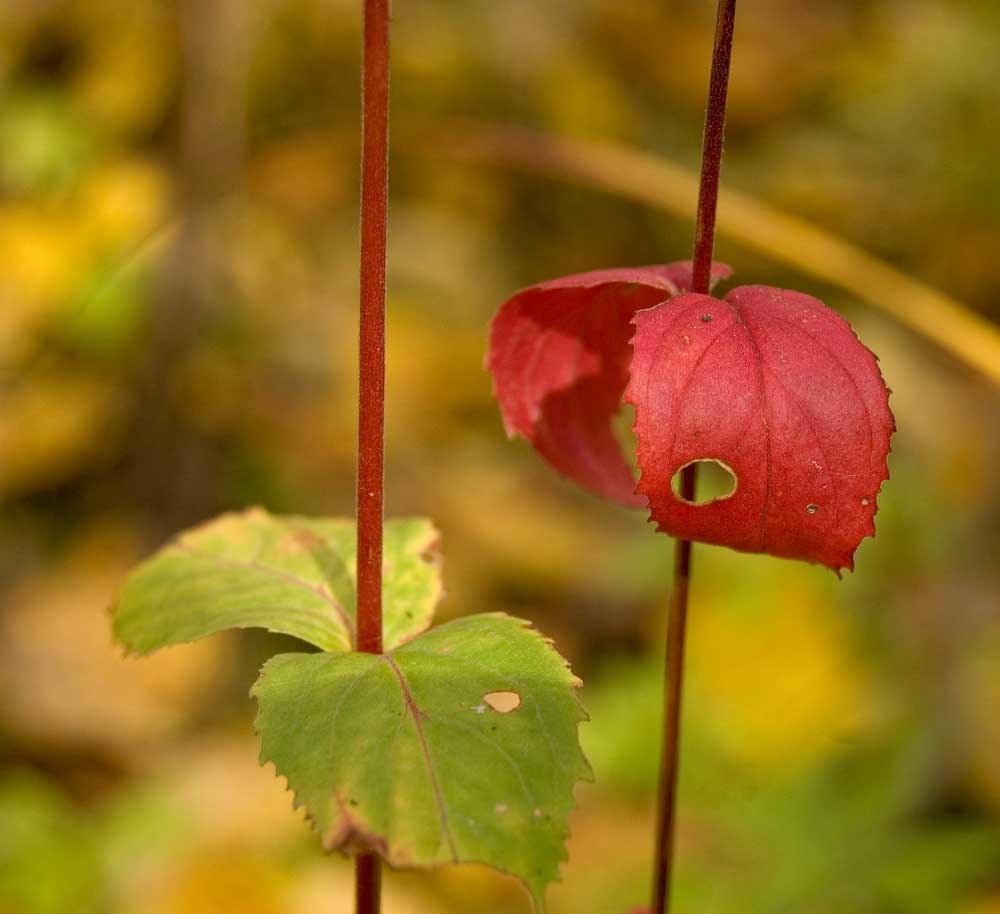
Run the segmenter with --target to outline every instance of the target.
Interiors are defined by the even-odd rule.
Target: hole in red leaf
[[[715,458],[706,458],[687,462],[677,470],[672,479],[672,487],[674,495],[678,500],[691,505],[701,506],[731,498],[738,488],[738,480],[734,471],[724,462]],[[681,493],[681,485],[682,471],[690,466],[698,466],[697,492],[694,500],[685,499]]]
[[[505,714],[515,710],[521,705],[521,699],[518,693],[510,691],[487,692],[483,697],[483,701],[494,710],[500,713]]]

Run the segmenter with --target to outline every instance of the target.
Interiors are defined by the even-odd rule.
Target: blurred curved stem
[[[389,104],[389,21],[388,0],[365,0],[363,67],[359,365],[359,415],[357,493],[357,650],[372,653],[382,653],[382,538],[384,490],[385,322],[386,278],[388,112]],[[380,907],[381,862],[377,853],[360,855],[356,862],[356,914],[378,914]]]
[[[692,560],[692,542],[678,539],[676,546],[666,645],[663,724],[654,860],[654,871],[651,914],[665,914],[669,909],[674,854],[686,624]],[[726,105],[734,29],[736,0],[719,0],[705,124],[694,243],[692,292],[709,294],[725,123]],[[681,498],[691,502],[696,501],[697,467],[693,464],[682,469]]]
[[[968,306],[838,236],[803,219],[774,208],[745,193],[727,187],[719,193],[718,231],[752,250],[848,293],[940,348],[993,383],[1000,385],[1000,327]],[[457,119],[436,125],[433,140],[419,127],[396,127],[404,134],[406,151],[419,155],[443,156],[477,165],[505,167],[602,191],[689,219],[700,182],[691,171],[665,158],[625,146],[560,136],[490,121]],[[109,292],[117,278],[160,258],[175,239],[180,224],[176,219],[163,223],[122,256],[106,282],[82,300],[69,319],[80,319],[88,308]],[[58,361],[61,355],[43,341],[15,366],[0,366],[0,381],[8,386],[25,382],[36,368]],[[339,153],[356,135],[352,129],[325,134],[330,149]],[[219,192],[212,202],[224,203],[229,193]]]
[[[923,337],[996,384],[1000,384],[1000,328],[973,309],[838,236],[803,219],[774,208],[745,193],[725,187],[719,194],[718,228],[721,233],[755,251],[842,290]],[[700,182],[691,171],[665,158],[616,144],[575,139],[492,122],[468,120],[455,121],[444,141],[438,133],[428,145],[435,155],[446,154],[456,159],[480,165],[495,165],[603,191],[689,219]]]

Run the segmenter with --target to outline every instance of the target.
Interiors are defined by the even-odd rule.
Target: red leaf
[[[499,402],[508,436],[524,436],[554,468],[597,494],[633,506],[645,506],[645,499],[634,494],[635,479],[611,428],[611,419],[619,410],[632,356],[629,340],[632,334],[631,320],[636,311],[652,307],[691,286],[691,262],[680,262],[667,265],[591,272],[549,281],[520,291],[502,305],[492,324],[487,367],[494,375],[494,392]],[[712,276],[717,280],[729,275],[729,267],[716,263]]]
[[[635,491],[646,496],[657,528],[675,537],[728,546],[736,549],[820,562],[834,569],[853,568],[853,554],[862,538],[873,535],[877,493],[888,475],[886,461],[894,422],[888,407],[888,393],[873,355],[860,343],[847,322],[816,299],[800,293],[761,286],[735,288],[722,300],[689,292],[634,316],[633,358],[625,400],[635,406],[640,480]],[[706,459],[720,461],[734,473],[738,483],[732,495],[699,506],[682,501],[670,488],[674,473],[691,462]]]

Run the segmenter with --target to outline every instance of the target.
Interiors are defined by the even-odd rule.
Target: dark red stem
[[[364,34],[361,205],[359,430],[357,496],[358,532],[357,581],[357,650],[375,653],[382,652],[381,596],[384,452],[385,340],[388,100],[388,0],[366,0]]]
[[[692,546],[691,541],[679,540],[675,548],[673,585],[669,608],[666,648],[662,747],[658,797],[652,912],[662,914],[668,911],[674,851],[675,819],[678,776],[682,690],[689,581],[691,572]],[[694,501],[696,489],[696,466],[690,466],[682,471],[681,496],[688,501]]]
[[[670,890],[673,865],[685,643],[689,586],[692,563],[692,542],[680,539],[676,544],[673,582],[669,611],[665,663],[664,709],[651,914],[665,914],[669,910]],[[710,291],[718,190],[724,136],[726,105],[734,25],[736,0],[720,0],[719,4],[703,144],[703,154],[695,234],[692,291],[705,294]],[[696,464],[682,470],[681,497],[689,501],[695,501],[697,475]]]
[[[381,877],[381,870],[379,857],[374,854],[367,854],[356,858],[356,911],[360,914],[366,914],[380,911]]]
[[[692,291],[706,295],[710,290],[710,277],[713,254],[718,191],[724,140],[726,108],[735,16],[735,0],[720,0],[718,11],[703,142],[703,152],[693,256],[694,261]]]
[[[385,335],[388,123],[389,93],[389,19],[388,0],[365,0],[363,66],[362,125],[360,304],[359,350],[360,354],[358,469],[357,478],[357,650],[371,653],[382,653],[382,546],[384,466]],[[356,863],[356,914],[376,914],[380,909],[380,859],[375,853],[359,856]]]

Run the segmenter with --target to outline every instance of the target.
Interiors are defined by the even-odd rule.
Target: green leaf
[[[260,627],[298,637],[326,651],[351,651],[355,635],[355,608],[356,535],[354,521],[271,515],[256,507],[240,513],[227,514],[184,533],[137,568],[127,580],[113,609],[115,635],[131,653],[146,654],[164,646],[191,641],[228,628]],[[389,520],[384,530],[384,642],[389,649],[427,628],[442,590],[437,550],[438,535],[431,522],[421,519]]]
[[[267,662],[251,693],[258,699],[262,762],[273,762],[308,813],[328,849],[377,850],[394,866],[424,867],[451,862],[482,862],[520,878],[541,910],[543,887],[559,877],[575,781],[590,777],[590,768],[578,745],[577,725],[587,718],[574,692],[579,683],[558,653],[525,622],[498,613],[468,617],[440,626],[385,654],[282,654]],[[514,710],[500,711],[516,699]]]

